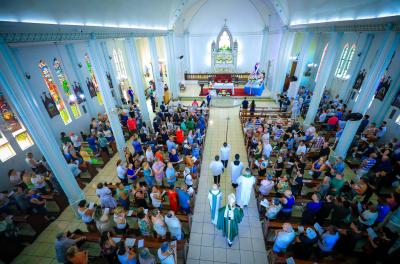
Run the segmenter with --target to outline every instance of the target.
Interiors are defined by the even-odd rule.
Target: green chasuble
[[[242,221],[243,215],[243,211],[241,208],[235,207],[232,209],[230,205],[227,205],[227,206],[220,208],[218,212],[218,220],[217,227],[218,229],[223,231],[224,236],[228,238],[231,241],[235,240],[234,239],[238,234],[238,224]]]

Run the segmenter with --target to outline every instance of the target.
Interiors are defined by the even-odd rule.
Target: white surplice
[[[236,198],[237,203],[240,207],[247,206],[249,203],[251,197],[253,186],[254,185],[256,180],[254,176],[248,177],[241,175],[237,180],[238,187],[236,190]]]

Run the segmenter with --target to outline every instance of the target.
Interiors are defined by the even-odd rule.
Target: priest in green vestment
[[[219,209],[218,212],[218,219],[217,228],[223,231],[224,236],[227,238],[228,246],[232,246],[234,238],[238,235],[238,224],[242,221],[243,215],[243,210],[239,207],[235,207],[236,200],[235,196],[232,192],[228,197],[228,202],[226,206]]]

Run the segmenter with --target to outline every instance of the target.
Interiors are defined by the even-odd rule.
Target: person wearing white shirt
[[[266,141],[263,145],[263,152],[262,154],[267,158],[265,159],[269,159],[271,154],[273,150],[272,146],[270,145],[269,141]]]
[[[265,132],[262,136],[262,142],[269,142],[270,137],[270,133],[268,131],[266,134]]]
[[[308,127],[305,133],[306,137],[306,141],[312,140],[315,135],[316,131],[316,129],[312,123],[310,126],[311,127]]]
[[[221,160],[222,164],[223,163],[225,169],[227,166],[230,155],[231,146],[229,145],[225,142],[223,144],[223,148],[222,146],[220,150]]]
[[[221,175],[224,171],[224,166],[220,159],[218,155],[216,155],[215,158],[215,160],[210,163],[210,168],[212,172],[214,179],[214,184],[215,184],[219,185],[220,181],[220,177]]]
[[[373,225],[378,217],[378,213],[376,207],[372,204],[368,204],[368,208],[361,213],[358,220],[365,228],[370,227]]]
[[[236,154],[235,157],[235,161],[232,161],[231,164],[231,182],[233,187],[235,188],[239,185],[237,185],[237,181],[238,177],[242,174],[244,164],[240,161],[240,157],[239,154]]]
[[[193,185],[193,179],[192,177],[190,168],[186,167],[185,166],[184,173],[184,181],[188,188],[192,187]]]
[[[79,152],[81,147],[81,141],[79,137],[80,136],[75,135],[74,132],[71,132],[70,134],[70,138],[72,142],[73,146],[75,149],[75,150]]]
[[[117,163],[117,175],[121,182],[125,185],[129,184],[128,183],[127,176],[126,177],[127,169],[122,163],[122,160],[118,160]]]
[[[299,145],[296,151],[296,155],[298,156],[303,155],[307,152],[306,144],[305,146],[304,141],[300,141]]]

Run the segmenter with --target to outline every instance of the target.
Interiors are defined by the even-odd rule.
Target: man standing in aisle
[[[209,190],[208,197],[209,202],[211,211],[211,219],[213,224],[216,225],[217,225],[218,221],[218,211],[222,206],[222,199],[223,195],[221,191],[219,190],[218,185],[214,184],[211,190]]]
[[[225,169],[227,166],[230,155],[231,146],[226,143],[228,142],[224,142],[223,145],[220,150],[221,157],[221,161],[223,164]]]
[[[251,175],[251,170],[248,168],[246,168],[244,174],[240,176],[237,180],[238,187],[236,190],[237,204],[242,208],[248,206],[251,197],[253,186],[256,182],[255,177]]]
[[[221,175],[224,171],[224,166],[220,159],[218,155],[216,155],[215,158],[215,160],[210,163],[210,168],[212,172],[214,179],[214,184],[217,184],[219,187],[220,181],[220,177]]]

